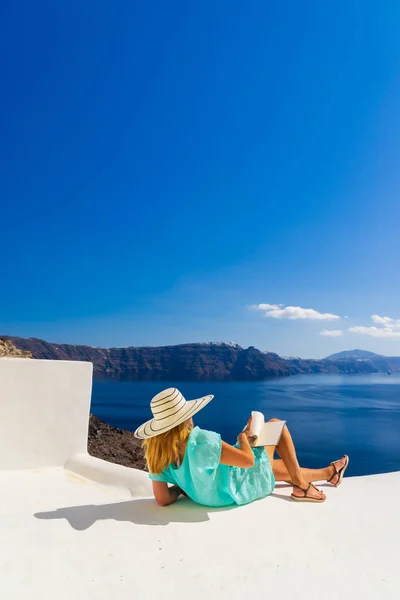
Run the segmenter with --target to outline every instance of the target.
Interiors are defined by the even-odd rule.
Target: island
[[[400,357],[388,357],[361,350],[347,351],[321,359],[285,358],[273,352],[262,351],[252,346],[245,348],[231,342],[215,342],[193,343],[154,347],[123,347],[105,348],[48,342],[37,338],[24,338],[8,336],[0,336],[0,343],[10,352],[13,347],[14,355],[29,356],[35,359],[83,361],[93,362],[95,377],[127,379],[134,381],[257,381],[275,377],[317,373],[341,373],[346,374],[383,372],[400,373]]]

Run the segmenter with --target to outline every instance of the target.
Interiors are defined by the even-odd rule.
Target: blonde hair
[[[152,474],[159,474],[172,463],[177,463],[179,456],[179,450],[182,444],[186,443],[192,429],[192,421],[190,419],[163,433],[143,441],[143,445],[145,452],[145,458],[149,472]]]

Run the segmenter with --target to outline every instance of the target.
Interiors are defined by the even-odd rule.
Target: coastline
[[[10,336],[0,336],[4,344],[12,345],[15,351],[28,353],[31,357],[37,359],[92,362],[94,373],[97,377],[126,379],[132,381],[194,381],[198,382],[259,381],[299,374],[331,373],[342,374],[388,372],[392,373],[400,372],[400,357],[383,356],[360,350],[347,351],[321,359],[305,359],[297,357],[283,357],[273,352],[260,350],[252,346],[245,348],[230,342],[200,342],[161,346],[138,346],[106,348],[72,344],[52,343],[36,338],[22,338]]]

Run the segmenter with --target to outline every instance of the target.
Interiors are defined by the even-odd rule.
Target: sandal
[[[303,488],[292,484],[293,486],[294,487],[302,491],[304,495],[302,496],[296,496],[292,494],[291,495],[292,500],[300,502],[309,502],[320,503],[324,502],[327,498],[320,498],[320,499],[312,497],[307,495],[311,487],[315,489],[317,492],[321,492],[312,484],[314,483],[309,482],[309,484],[307,488]]]
[[[333,487],[338,487],[342,482],[345,471],[347,468],[349,464],[349,457],[346,455],[343,457],[347,459],[346,460],[345,464],[342,468],[338,470],[334,461],[330,465],[334,467],[334,473],[330,479],[329,478],[328,483],[331,483],[332,480],[335,476],[339,476],[339,477],[338,481],[334,484],[332,482]]]

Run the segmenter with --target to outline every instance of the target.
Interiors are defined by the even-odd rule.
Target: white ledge
[[[126,467],[95,458],[86,453],[80,453],[75,455],[68,460],[65,466],[66,469],[95,482],[116,488],[125,488],[134,497],[140,497],[147,496],[152,493],[152,488],[150,480],[147,473],[139,470]]]

